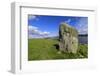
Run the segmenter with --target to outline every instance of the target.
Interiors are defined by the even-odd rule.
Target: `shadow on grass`
[[[58,44],[54,44],[54,46],[58,51],[59,49],[59,45]]]

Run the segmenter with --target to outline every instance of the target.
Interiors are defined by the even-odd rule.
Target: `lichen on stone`
[[[78,31],[76,29],[64,22],[60,24],[59,29],[59,39],[60,43],[59,41],[59,47],[60,51],[69,52],[76,53],[78,48]]]

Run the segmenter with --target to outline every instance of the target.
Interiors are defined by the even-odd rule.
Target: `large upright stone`
[[[63,23],[60,24],[59,31],[59,39],[60,43],[59,41],[59,47],[60,51],[69,52],[76,53],[78,48],[78,33],[76,29],[63,22]]]

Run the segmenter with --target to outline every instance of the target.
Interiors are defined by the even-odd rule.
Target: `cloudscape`
[[[79,17],[75,16],[54,16],[40,15],[28,15],[28,37],[31,38],[41,38],[50,37],[54,37],[58,36],[58,32],[59,26],[61,22],[64,22],[77,29],[79,34],[88,34],[88,17],[83,17],[77,16]]]

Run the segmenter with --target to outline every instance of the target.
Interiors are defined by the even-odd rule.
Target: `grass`
[[[28,59],[29,61],[34,60],[45,60],[60,59],[72,59],[87,58],[88,56],[88,50],[87,52],[88,48],[87,45],[85,45],[79,44],[79,46],[78,50],[76,54],[70,53],[60,53],[58,47],[58,41],[55,39],[29,39],[28,42]]]

